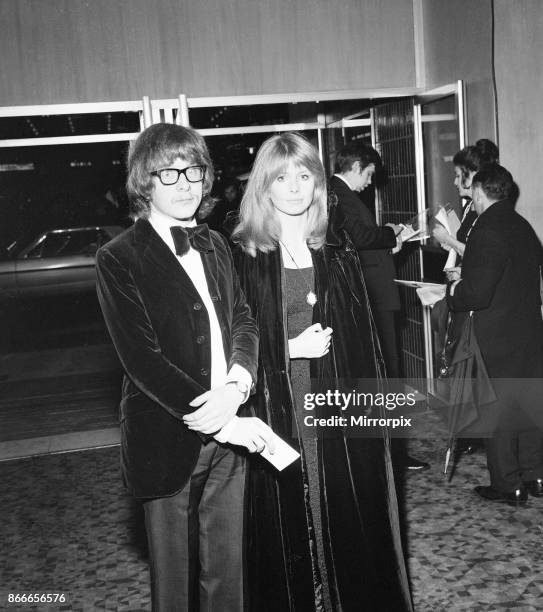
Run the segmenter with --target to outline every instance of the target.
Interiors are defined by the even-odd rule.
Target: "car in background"
[[[14,298],[62,295],[95,291],[95,256],[97,249],[123,231],[123,226],[92,226],[79,228],[55,229],[44,232],[29,243],[14,242],[7,248],[6,259],[0,260],[0,298]]]

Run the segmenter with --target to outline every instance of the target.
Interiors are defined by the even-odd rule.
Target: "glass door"
[[[464,86],[462,80],[453,84],[426,91],[415,98],[414,109],[415,140],[417,179],[418,211],[428,210],[428,215],[423,217],[432,219],[442,205],[455,211],[460,217],[460,200],[453,182],[454,172],[452,161],[455,153],[465,146],[466,138],[464,92]],[[421,266],[421,280],[439,283],[445,282],[443,269],[448,255],[432,237],[422,241],[420,248]],[[424,347],[427,380],[431,382],[429,391],[433,390],[432,380],[435,375],[435,365],[436,343],[430,324],[430,307],[423,307]]]
[[[452,84],[418,93],[413,97],[381,102],[374,105],[371,111],[371,128],[374,145],[381,155],[387,174],[386,180],[377,191],[376,205],[378,222],[405,222],[417,215],[423,230],[422,235],[428,235],[428,228],[424,226],[441,205],[449,204],[453,209],[459,207],[459,199],[453,184],[452,160],[455,152],[465,145],[464,92],[462,80]],[[400,341],[402,368],[405,377],[419,382],[419,389],[424,389],[423,380],[431,381],[434,375],[435,345],[430,323],[430,308],[422,306],[414,288],[405,285],[400,287],[402,303],[402,322],[400,330]],[[433,239],[424,239],[405,245],[396,257],[397,277],[400,281],[416,281],[443,282],[443,267],[447,255]]]

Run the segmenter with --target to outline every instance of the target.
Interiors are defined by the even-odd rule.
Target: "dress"
[[[322,592],[322,599],[325,610],[331,609],[331,604],[328,580],[328,574],[324,560],[325,556],[322,535],[322,520],[319,501],[320,497],[320,487],[318,469],[318,462],[317,439],[304,436],[300,442],[303,448],[306,462],[309,503],[308,512],[313,520],[316,551],[314,567],[314,571],[319,573]],[[308,288],[314,286],[313,268],[293,269],[285,268],[285,279],[288,335],[289,339],[295,338],[312,324],[313,314],[313,308],[306,300]],[[296,359],[290,361],[290,377],[295,405],[295,414],[299,424],[303,416],[302,410],[304,394],[311,391],[310,378],[310,359]]]
[[[464,244],[466,244],[470,231],[476,220],[478,216],[475,210],[474,210],[472,201],[470,200],[463,208],[461,224],[457,231],[456,239]]]
[[[259,327],[260,341],[259,368],[256,391],[247,404],[251,412],[269,424],[276,433],[301,453],[301,458],[279,473],[261,457],[252,457],[249,463],[247,530],[248,612],[404,612],[412,609],[399,531],[398,511],[387,434],[370,439],[350,438],[343,433],[328,438],[316,430],[315,439],[300,435],[300,399],[308,380],[308,364],[312,388],[338,388],[339,379],[374,378],[379,375],[379,363],[366,294],[356,252],[331,243],[317,251],[312,251],[314,285],[317,301],[311,314],[300,301],[307,293],[306,277],[301,283],[300,276],[311,272],[284,270],[278,249],[269,253],[258,252],[255,257],[239,251],[235,256],[240,282]],[[287,337],[315,322],[334,330],[330,353],[319,359],[289,361]],[[289,286],[301,288],[302,298],[289,299]]]

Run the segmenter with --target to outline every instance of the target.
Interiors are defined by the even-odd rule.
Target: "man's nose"
[[[184,191],[190,189],[190,184],[185,175],[184,174],[180,174],[179,179],[176,185],[176,189]]]

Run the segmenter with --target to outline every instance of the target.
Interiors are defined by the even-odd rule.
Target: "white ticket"
[[[281,471],[300,457],[300,453],[298,452],[288,444],[274,432],[275,453],[271,454],[266,446],[264,450],[259,454],[272,464],[277,469]]]

